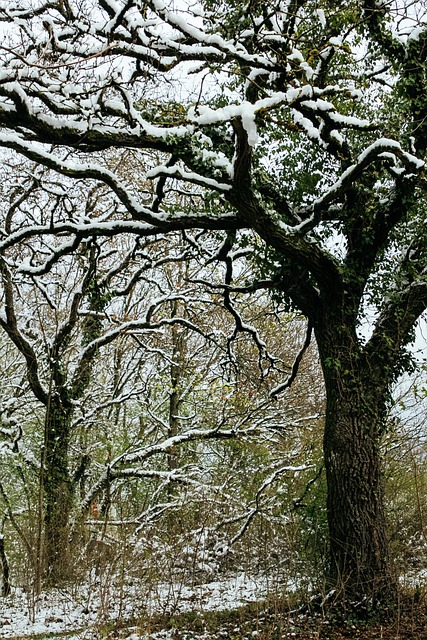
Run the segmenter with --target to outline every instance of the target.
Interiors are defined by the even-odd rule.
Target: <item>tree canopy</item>
[[[1,114],[2,133],[0,143],[66,175],[104,182],[118,201],[117,211],[108,220],[92,214],[83,219],[39,220],[37,225],[13,219],[3,241],[3,249],[33,234],[73,234],[75,247],[82,236],[130,231],[141,236],[184,228],[254,229],[269,247],[281,254],[279,273],[274,270],[274,257],[267,255],[265,271],[281,280],[281,289],[310,316],[326,289],[345,290],[345,281],[351,281],[353,314],[361,314],[372,284],[371,273],[381,274],[387,290],[394,289],[394,296],[381,297],[376,286],[374,299],[382,313],[374,339],[383,343],[389,339],[397,307],[406,308],[396,349],[400,349],[426,302],[422,279],[414,276],[423,269],[422,255],[425,238],[422,204],[425,139],[424,106],[424,40],[422,3],[337,3],[332,9],[317,2],[261,3],[204,3],[174,8],[166,3],[73,2],[8,3],[0,10],[7,38],[2,50]],[[122,174],[112,149],[134,149],[134,169]],[[177,204],[174,194],[188,183],[195,186],[193,199]],[[305,287],[292,287],[296,273],[304,275]],[[138,169],[138,180],[128,179]],[[342,250],[334,251],[334,240]]]

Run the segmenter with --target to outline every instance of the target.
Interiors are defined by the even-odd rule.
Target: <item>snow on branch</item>
[[[399,142],[389,138],[380,138],[370,145],[360,154],[355,162],[343,172],[337,181],[319,198],[309,206],[297,210],[297,214],[303,216],[312,211],[311,217],[306,218],[294,231],[301,233],[315,226],[319,220],[317,215],[347,190],[360,176],[368,166],[378,161],[384,162],[391,172],[395,174],[400,160],[401,169],[399,175],[412,176],[418,174],[425,165],[425,162],[414,155],[404,150]],[[392,161],[392,168],[388,167]]]
[[[100,165],[92,163],[77,163],[62,159],[42,148],[41,145],[27,142],[20,135],[16,134],[0,133],[0,145],[16,150],[31,159],[70,177],[75,178],[95,179],[107,184],[118,197],[127,209],[136,220],[143,220],[154,226],[159,224],[162,219],[160,214],[155,215],[153,212],[139,204],[113,172]]]
[[[235,534],[230,543],[230,546],[234,545],[245,533],[250,525],[255,516],[259,514],[261,509],[261,500],[265,491],[271,487],[276,482],[287,472],[298,473],[313,468],[314,465],[308,464],[310,465],[300,465],[296,466],[292,465],[285,465],[274,471],[270,476],[266,478],[258,489],[255,498],[255,505],[247,514],[244,522],[237,533]]]
[[[113,479],[121,477],[122,470],[127,476],[132,475],[136,477],[150,477],[165,478],[169,481],[176,479],[179,481],[186,481],[188,474],[182,476],[179,470],[171,472],[164,472],[153,470],[145,471],[140,465],[151,458],[158,455],[166,455],[176,448],[186,443],[196,441],[233,439],[237,437],[237,432],[233,429],[193,429],[177,435],[167,438],[162,442],[152,445],[145,446],[138,450],[131,452],[124,452],[120,454],[109,463],[102,475],[93,486],[82,504],[82,510],[88,509],[93,499],[107,487]],[[129,468],[129,464],[138,464],[139,466],[135,468]]]
[[[181,166],[177,165],[169,167],[160,165],[155,168],[147,172],[147,178],[151,179],[160,176],[167,176],[190,182],[197,185],[212,188],[220,192],[228,191],[232,188],[231,184],[221,183],[211,178],[192,172],[185,171]]]

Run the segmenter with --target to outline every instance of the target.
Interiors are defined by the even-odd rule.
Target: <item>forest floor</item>
[[[68,640],[286,640],[427,640],[427,589],[408,591],[395,611],[384,613],[380,622],[377,610],[344,615],[339,610],[313,611],[301,605],[301,593],[292,593],[292,587],[284,598],[278,584],[276,590],[262,580],[255,581],[244,575],[238,575],[231,580],[198,585],[191,588],[167,584],[147,590],[147,585],[133,581],[131,585],[100,581],[43,593],[37,599],[28,591],[15,588],[7,598],[0,598],[0,638],[11,640],[54,640],[64,638]]]
[[[234,610],[212,612],[208,615],[195,612],[183,614],[166,619],[161,617],[157,619],[153,618],[131,628],[115,629],[107,633],[108,640],[281,640],[289,639],[303,640],[427,640],[427,606],[419,604],[415,607],[410,603],[398,612],[385,617],[382,622],[372,620],[344,619],[336,613],[300,613],[290,612],[286,607],[282,610],[281,603],[277,602],[261,610],[259,603]]]

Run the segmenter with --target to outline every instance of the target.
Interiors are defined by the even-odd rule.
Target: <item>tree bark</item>
[[[52,584],[56,584],[68,578],[71,570],[70,543],[70,535],[69,526],[73,497],[73,485],[69,470],[68,458],[70,434],[71,413],[62,407],[59,400],[52,399],[47,412],[45,430],[45,443],[44,496],[44,523],[45,527],[44,546],[45,572],[47,581]]]
[[[352,603],[367,600],[373,604],[381,602],[385,604],[395,600],[397,592],[397,583],[391,567],[387,535],[380,453],[379,449],[385,421],[388,387],[386,376],[379,378],[364,362],[362,353],[354,340],[328,350],[329,358],[322,358],[327,392],[326,415],[324,438],[324,457],[327,481],[327,508],[330,548],[330,584],[336,591],[336,597]]]
[[[11,588],[9,573],[9,565],[6,553],[5,551],[4,538],[2,534],[0,534],[0,562],[2,569],[2,587],[1,596],[6,597],[10,594]]]

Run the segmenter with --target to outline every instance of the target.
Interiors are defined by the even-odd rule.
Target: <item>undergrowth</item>
[[[312,640],[316,639],[333,640],[425,640],[427,636],[427,593],[420,594],[413,591],[401,592],[401,597],[397,606],[386,611],[374,612],[368,617],[364,612],[359,618],[356,610],[345,614],[336,607],[326,608],[322,610],[310,608],[310,603],[302,602],[297,595],[281,598],[277,596],[232,610],[216,611],[196,611],[149,617],[140,616],[131,622],[115,624],[113,628],[108,625],[99,630],[101,638],[108,640],[146,640],[162,638],[176,640],[282,640],[289,637],[298,640]]]

